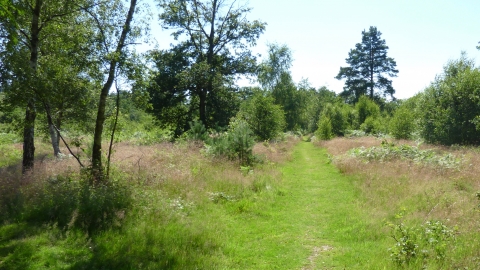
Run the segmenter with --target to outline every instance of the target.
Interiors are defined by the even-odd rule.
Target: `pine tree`
[[[344,90],[340,95],[344,97],[348,103],[355,103],[361,95],[368,95],[372,100],[389,95],[393,100],[395,92],[392,86],[392,81],[386,77],[395,77],[398,72],[396,69],[396,63],[393,58],[387,57],[388,46],[386,46],[385,40],[381,39],[381,32],[375,27],[371,26],[369,31],[362,31],[362,42],[355,45],[355,49],[350,50],[349,57],[345,60],[350,67],[341,67],[339,73],[335,78],[339,80],[346,79]]]

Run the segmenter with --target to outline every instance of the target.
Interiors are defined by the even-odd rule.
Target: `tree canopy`
[[[480,130],[477,125],[480,114],[480,69],[476,67],[474,60],[468,59],[464,53],[461,58],[447,63],[442,74],[437,77],[433,83],[423,92],[418,105],[420,109],[420,133],[425,140],[430,143],[440,143],[445,145],[458,144],[465,144],[476,145],[480,144]]]
[[[179,75],[184,86],[190,95],[198,98],[199,118],[206,126],[213,125],[209,122],[207,108],[212,106],[207,102],[215,99],[216,91],[230,79],[238,75],[253,74],[256,69],[256,57],[251,54],[249,47],[255,45],[258,38],[264,32],[266,24],[258,20],[250,21],[246,19],[246,15],[251,9],[244,6],[238,6],[235,1],[219,0],[187,0],[183,1],[173,0],[158,0],[163,11],[160,15],[160,20],[163,27],[169,29],[173,29],[173,37],[179,42],[176,46],[182,47],[184,55],[189,63],[188,67]]]
[[[396,77],[398,71],[396,68],[396,63],[394,59],[387,56],[388,47],[385,40],[381,39],[381,32],[375,27],[371,26],[368,31],[362,31],[362,42],[356,44],[354,49],[351,49],[346,60],[348,67],[341,67],[339,73],[335,78],[339,80],[346,79],[345,83],[344,90],[340,95],[349,103],[356,103],[361,95],[368,95],[372,100],[388,96],[394,99],[395,90],[392,86],[392,81],[387,77]]]

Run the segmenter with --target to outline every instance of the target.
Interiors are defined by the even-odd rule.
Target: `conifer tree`
[[[373,100],[382,96],[384,97],[389,96],[394,99],[395,90],[392,86],[392,81],[387,77],[396,77],[398,71],[396,68],[396,63],[394,59],[387,56],[388,47],[385,40],[381,39],[381,32],[375,27],[371,26],[368,31],[362,31],[362,42],[355,45],[355,49],[350,50],[348,58],[346,60],[348,67],[341,67],[339,73],[335,78],[339,80],[346,79],[345,83],[344,90],[340,95],[344,97],[348,103],[356,103],[361,95],[368,95]]]

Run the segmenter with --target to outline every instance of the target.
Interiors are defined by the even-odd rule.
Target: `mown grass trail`
[[[342,175],[333,165],[329,164],[326,151],[306,142],[301,142],[296,146],[293,159],[282,167],[283,178],[280,195],[264,206],[263,214],[246,218],[239,216],[230,224],[231,234],[227,244],[231,249],[239,269],[384,269],[389,264],[387,247],[385,247],[385,236],[380,234],[379,230],[367,222],[368,218],[360,206],[358,193],[351,179]]]
[[[62,227],[57,224],[17,223],[3,224],[0,228],[0,269],[226,269],[391,269],[394,265],[389,261],[388,247],[393,244],[387,228],[380,221],[370,218],[366,203],[353,178],[342,175],[329,161],[326,150],[317,147],[310,143],[300,142],[295,146],[291,161],[278,165],[265,164],[254,169],[253,173],[243,174],[230,164],[213,164],[199,155],[188,162],[178,165],[181,169],[172,172],[183,172],[189,177],[181,177],[159,186],[140,185],[132,187],[134,194],[134,205],[120,227],[111,227],[88,234],[79,228]],[[163,163],[178,161],[163,159]],[[166,168],[177,168],[166,164]],[[173,148],[171,153],[180,152]],[[185,172],[190,169],[191,175]]]

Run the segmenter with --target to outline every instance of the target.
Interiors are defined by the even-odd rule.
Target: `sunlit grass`
[[[476,196],[480,189],[480,168],[476,165],[480,159],[478,148],[456,147],[451,148],[428,145],[421,145],[421,149],[431,149],[440,156],[449,153],[463,161],[454,168],[445,168],[439,165],[434,166],[400,158],[392,159],[387,161],[373,160],[366,161],[348,154],[348,150],[362,146],[366,147],[379,146],[383,140],[372,138],[358,138],[354,139],[338,138],[331,141],[321,143],[333,156],[334,162],[342,172],[356,179],[355,184],[363,195],[362,208],[369,209],[373,214],[373,220],[378,223],[387,221],[398,224],[401,222],[417,228],[429,220],[440,220],[451,228],[456,228],[455,242],[449,243],[445,260],[429,260],[426,264],[431,269],[451,269],[467,267],[472,270],[480,266],[480,234],[478,230],[480,223],[480,202]],[[421,259],[409,266],[413,269],[421,268],[425,265]],[[414,142],[402,141],[395,141],[396,145],[407,144],[414,145]],[[401,212],[405,213],[401,219],[395,217]],[[391,247],[396,243],[391,239]]]
[[[0,269],[394,269],[396,265],[391,258],[389,248],[393,247],[392,228],[386,225],[403,222],[411,228],[420,228],[429,220],[438,220],[455,230],[455,242],[448,242],[446,257],[441,260],[428,259],[412,261],[397,268],[419,269],[425,266],[432,269],[478,268],[480,259],[478,199],[475,195],[480,189],[476,164],[480,160],[478,151],[473,148],[434,148],[440,155],[449,152],[462,157],[461,170],[439,169],[400,159],[381,162],[366,162],[346,154],[350,148],[378,146],[382,141],[374,138],[338,139],[322,143],[326,150],[292,137],[281,143],[258,143],[253,150],[265,162],[245,168],[236,162],[208,157],[199,143],[164,143],[145,146],[124,142],[116,144],[111,175],[115,182],[128,188],[131,204],[128,208],[116,209],[109,222],[96,229],[86,228],[79,221],[82,217],[72,204],[77,198],[82,176],[74,159],[39,159],[34,173],[21,178],[18,170],[2,168],[1,190],[2,224],[0,228]],[[415,145],[415,142],[402,141],[395,143]],[[422,150],[434,146],[420,145]]]

